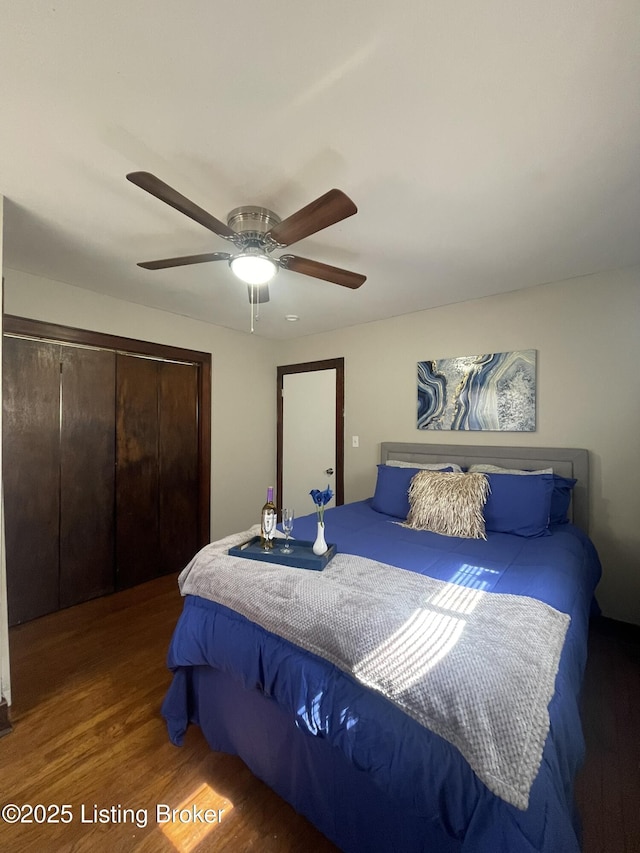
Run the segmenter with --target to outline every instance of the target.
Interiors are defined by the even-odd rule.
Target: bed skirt
[[[532,853],[538,849],[539,838],[530,846],[515,821],[509,818],[511,807],[494,797],[495,806],[504,814],[498,815],[483,808],[477,809],[466,829],[443,825],[439,804],[435,803],[432,819],[408,810],[404,804],[397,804],[373,782],[367,773],[360,771],[346,760],[341,752],[327,741],[293,725],[290,716],[269,697],[244,687],[230,674],[205,666],[178,667],[163,707],[171,740],[179,743],[184,733],[184,713],[191,722],[199,726],[211,750],[239,756],[252,772],[311,822],[344,853],[507,853]],[[579,853],[578,839],[571,833],[571,838],[556,840],[563,846],[547,848],[544,841],[540,848]]]
[[[398,807],[374,784],[366,773],[359,771],[347,762],[339,751],[326,741],[292,725],[290,717],[271,699],[256,691],[248,691],[228,674],[204,666],[182,669],[172,688],[174,693],[183,689],[191,707],[191,721],[199,725],[211,750],[238,755],[254,774],[309,820],[345,853],[421,853],[465,850],[461,843],[447,836],[439,826],[439,817],[433,823]],[[497,849],[491,844],[480,849],[475,838],[473,851]]]

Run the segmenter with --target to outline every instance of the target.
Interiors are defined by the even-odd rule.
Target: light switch
[[[359,447],[359,438],[357,435],[353,435],[355,436],[352,436],[352,447],[357,448]]]

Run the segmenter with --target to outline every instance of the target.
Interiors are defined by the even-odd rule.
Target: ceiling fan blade
[[[366,276],[301,257],[292,255],[285,255],[279,258],[280,264],[286,269],[353,289],[359,288],[366,280]]]
[[[233,238],[236,234],[231,228],[150,173],[142,171],[126,174],[127,179],[136,185],[213,232],[224,238]]]
[[[215,252],[210,253],[165,259],[161,260],[138,263],[141,268],[152,270],[163,269],[180,266],[203,263],[212,261],[227,260],[232,256],[228,253]]]
[[[283,247],[290,245],[356,213],[358,208],[349,197],[340,190],[333,189],[285,219],[271,229],[267,236]]]

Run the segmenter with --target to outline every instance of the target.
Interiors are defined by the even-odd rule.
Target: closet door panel
[[[151,579],[159,575],[158,520],[158,403],[157,384],[158,362],[118,353],[116,375],[116,585],[119,590]]]
[[[160,573],[176,572],[182,570],[198,549],[198,507],[199,503],[198,454],[198,382],[197,367],[193,365],[164,362],[159,364],[159,407],[160,419],[159,442],[159,495]]]
[[[111,351],[62,347],[61,462],[60,565],[60,607],[66,607],[114,591],[114,573],[115,419],[115,353]]]
[[[60,345],[45,342],[5,337],[3,346],[3,466],[5,509],[6,551],[9,623],[14,625],[59,609],[59,567],[58,548],[59,524]]]

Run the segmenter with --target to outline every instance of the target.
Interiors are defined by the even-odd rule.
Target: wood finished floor
[[[640,853],[640,628],[601,619],[592,621],[589,639],[589,654],[583,691],[582,716],[587,749],[587,759],[576,781],[576,797],[583,823],[584,853]]]
[[[211,753],[197,728],[190,728],[182,749],[170,745],[158,710],[171,678],[164,664],[168,643],[182,604],[172,575],[145,585],[48,616],[11,630],[11,652],[14,732],[0,740],[0,803],[71,804],[74,816],[72,824],[10,825],[0,822],[0,850],[6,853],[85,853],[194,853],[246,853],[336,853],[337,849],[259,780],[235,757]],[[637,634],[620,635],[606,619],[592,630],[583,706],[588,757],[577,783],[578,800],[584,823],[584,853],[640,853],[640,671]],[[224,808],[220,823],[201,836],[199,824],[166,824],[182,831],[171,836],[155,822],[156,803],[179,808],[195,802],[199,808]],[[118,807],[146,810],[150,821],[145,828],[132,823],[81,823],[81,806],[85,805],[85,818],[91,816],[94,804],[99,808]]]

